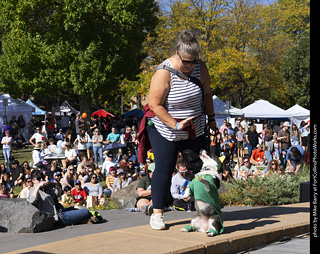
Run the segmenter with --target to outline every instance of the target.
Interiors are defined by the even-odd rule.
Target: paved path
[[[277,241],[284,236],[292,237],[310,231],[310,203],[299,203],[299,204],[271,207],[226,207],[222,209],[223,213],[225,230],[223,234],[210,238],[203,233],[180,233],[180,228],[189,223],[193,213],[181,212],[174,211],[165,213],[165,220],[169,230],[159,231],[152,230],[149,226],[149,217],[139,213],[132,213],[121,210],[101,211],[102,216],[109,222],[95,225],[80,225],[34,234],[22,234],[0,233],[0,253],[23,253],[104,253],[158,253],[214,253],[234,253]]]

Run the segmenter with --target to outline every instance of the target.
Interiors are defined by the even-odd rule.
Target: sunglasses
[[[97,179],[97,177],[93,177],[90,179]]]
[[[199,60],[197,57],[194,61],[193,59],[193,61],[183,60],[179,54],[179,56],[183,65],[191,65],[189,64],[193,65],[197,64]]]
[[[249,163],[249,161],[244,161],[244,163]]]

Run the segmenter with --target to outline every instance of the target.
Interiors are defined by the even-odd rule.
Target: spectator
[[[85,173],[87,170],[89,161],[88,163],[87,159],[85,155],[84,157],[82,157],[81,161],[77,166],[77,168],[76,173],[79,174],[82,172],[82,173]],[[84,172],[83,171],[84,169]]]
[[[248,152],[249,159],[251,157],[252,153],[252,151],[256,149],[256,147],[259,142],[259,135],[256,130],[256,126],[255,125],[251,125],[248,131],[246,132],[245,136],[247,144]]]
[[[100,131],[97,127],[94,131],[94,135],[92,136],[93,148],[94,155],[95,161],[96,166],[98,167],[98,156],[100,157],[101,167],[103,164],[102,148],[103,142],[103,137],[100,133]]]
[[[256,166],[260,166],[265,165],[266,161],[265,153],[262,149],[262,146],[259,144],[258,144],[256,149],[252,152],[252,154],[250,158],[250,163]]]
[[[227,121],[225,118],[223,121],[223,125],[220,127],[219,131],[222,135],[223,134],[225,129],[227,129]]]
[[[132,150],[129,149],[128,152],[128,161],[132,161],[133,162],[133,166],[138,166],[138,159],[136,155],[134,154],[133,154]]]
[[[63,206],[65,207],[69,207],[69,206],[74,204],[74,199],[72,194],[71,193],[71,189],[73,189],[69,186],[65,186],[63,190],[64,190],[64,194],[61,197],[61,201]]]
[[[103,172],[104,176],[108,176],[109,175],[109,171],[111,167],[115,167],[117,165],[112,161],[113,159],[113,155],[112,153],[108,153],[106,158],[103,164],[102,169],[102,174]]]
[[[240,175],[244,176],[243,177],[243,179],[247,180],[248,178],[249,177],[254,179],[257,175],[258,176],[262,175],[261,171],[256,169],[256,168],[252,163],[251,165],[250,160],[248,156],[245,156],[244,159],[244,165],[240,167]]]
[[[149,164],[146,176],[142,177],[139,181],[139,182],[137,186],[137,192],[139,196],[137,199],[137,201],[136,205],[141,211],[150,216],[153,212],[152,200],[151,191],[151,183],[152,175],[154,171],[155,167],[155,163],[150,163],[152,164]]]
[[[69,125],[70,117],[68,117],[66,112],[64,112],[64,114],[61,118],[61,122],[60,122],[63,133],[66,133],[69,128]],[[70,143],[70,140],[69,141]]]
[[[12,116],[12,118],[9,123],[9,124],[11,127],[11,134],[14,139],[15,139],[17,134],[18,134],[18,123],[15,116]]]
[[[186,211],[189,203],[190,205],[193,200],[192,201],[191,197],[185,198],[183,198],[184,192],[188,185],[191,181],[192,180],[188,170],[184,162],[182,162],[178,164],[179,173],[173,176],[170,190],[173,198],[173,205],[177,210]]]
[[[111,196],[111,195],[113,192],[114,186],[114,182],[117,176],[117,172],[116,167],[112,166],[109,169],[109,174],[106,179],[106,184],[107,188],[105,189],[104,190],[104,194],[107,196]]]
[[[45,162],[41,159],[41,155],[40,153],[41,147],[41,143],[43,142],[38,142],[34,147],[34,149],[32,153],[33,162],[33,166],[37,168],[41,169],[45,171],[50,169],[50,166]]]
[[[2,139],[1,143],[3,147],[3,153],[5,161],[6,164],[8,169],[10,169],[10,163],[9,165],[10,160],[9,159],[11,155],[12,136],[11,138],[10,134],[10,131],[8,130],[5,131],[5,135]]]
[[[302,165],[304,161],[304,152],[303,148],[299,145],[294,145],[292,146],[291,146],[286,155],[286,159],[289,167],[292,174],[297,174],[302,167]]]
[[[111,132],[107,137],[107,144],[112,143],[119,143],[120,141],[120,135],[116,133],[116,128],[114,127],[112,127]]]
[[[12,178],[14,185],[15,186],[21,185],[21,184],[24,179],[24,172],[22,168],[20,167],[19,162],[18,160],[14,160],[12,164],[11,170],[10,170]]]
[[[65,151],[65,160],[63,160],[61,161],[64,169],[71,165],[76,165],[77,163],[77,154],[75,150],[76,149],[71,149],[71,145],[68,141],[65,145],[66,150]]]
[[[45,177],[46,181],[52,181],[50,180],[54,179],[54,173],[59,172],[61,172],[61,170],[58,166],[58,164],[56,160],[52,160],[50,166],[50,170],[47,170],[45,173]]]
[[[17,137],[14,141],[14,143],[17,149],[18,148],[26,148],[26,141],[22,134],[23,133],[19,133],[17,136]]]
[[[0,183],[0,198],[9,198],[9,196],[5,183],[1,182]]]
[[[290,140],[292,145],[299,145],[300,143],[300,134],[296,124],[293,124],[292,127],[290,134]]]
[[[280,145],[280,158],[281,164],[285,169],[286,167],[286,162],[287,164],[286,156],[287,152],[291,145],[290,138],[290,134],[288,130],[289,130],[290,126],[289,121],[288,123],[287,121],[283,123],[282,128],[278,133],[278,138]]]
[[[60,140],[63,141],[64,141],[65,135],[66,134],[64,134],[62,129],[59,129],[59,131],[55,136],[55,138],[56,142]]]
[[[232,137],[235,133],[234,129],[232,127],[231,123],[227,123],[226,127],[227,126],[228,135],[232,135]]]
[[[86,209],[69,209],[68,211],[64,211],[62,207],[59,204],[56,196],[48,182],[44,181],[44,175],[39,171],[32,171],[32,178],[34,186],[30,189],[30,193],[27,199],[27,201],[34,205],[41,211],[52,215],[55,219],[56,225],[61,226],[75,225],[81,223],[87,223],[91,216],[90,212]]]
[[[41,132],[40,127],[37,127],[36,129],[36,133],[33,134],[29,140],[30,143],[34,146],[39,143],[42,142],[44,142],[45,137],[41,134]]]
[[[0,177],[1,179],[2,175],[4,175],[7,171],[6,165],[3,163],[1,163],[0,166]]]
[[[83,206],[86,205],[87,196],[86,192],[81,186],[81,182],[80,180],[76,180],[74,184],[75,188],[72,189],[71,194],[72,194],[74,199],[75,205],[79,206]]]
[[[210,153],[215,155],[220,156],[221,151],[221,147],[223,144],[223,150],[225,150],[225,146],[223,138],[221,133],[216,130],[212,130],[210,136],[211,143],[210,144]]]
[[[273,174],[284,175],[285,173],[283,167],[278,164],[280,163],[276,160],[271,160],[267,168],[267,173],[266,171],[265,177],[268,177],[272,175]]]
[[[1,180],[0,178],[0,183],[3,183],[5,185],[6,189],[6,195],[7,193],[9,198],[14,198],[14,194],[13,191],[14,187],[14,183],[11,179],[11,174],[9,172],[5,172],[7,173],[3,174]]]
[[[89,178],[89,182],[85,183],[83,188],[86,192],[87,196],[89,196],[91,200],[92,206],[99,204],[100,202],[103,203],[104,201],[102,194],[103,194],[103,188],[99,181],[98,182],[98,178],[97,174],[93,173],[94,174],[91,174]],[[88,200],[88,197],[87,198]]]
[[[241,176],[240,169],[244,164],[244,158],[242,157],[238,157],[238,162],[234,169],[234,179],[241,180],[242,178],[243,176],[244,178],[244,174],[242,175]]]
[[[25,181],[23,183],[23,188],[21,192],[19,193],[18,198],[22,198],[26,199],[28,197],[31,187],[33,187],[33,183],[31,178],[31,174],[30,176],[26,177]]]
[[[75,169],[73,165],[69,165],[67,169],[67,172],[65,173],[61,182],[63,189],[66,186],[68,186],[72,188],[74,187],[74,183],[78,178],[78,174],[77,174]]]
[[[243,118],[243,119],[240,124],[243,128],[245,133],[247,133],[249,129],[249,125],[247,121],[247,118]]]
[[[245,134],[244,129],[239,123],[239,129],[236,134],[237,146],[237,156],[239,157],[243,157],[244,155],[244,146]]]
[[[77,148],[79,155],[80,159],[87,156],[87,149],[86,145],[87,141],[87,136],[86,138],[85,132],[84,130],[80,130],[79,135],[78,133],[77,137],[74,142],[74,146],[77,142]]]
[[[127,186],[131,183],[132,183],[132,179],[131,177],[127,177],[123,169],[121,168],[117,170],[118,177],[115,179],[113,187],[113,192],[115,192]]]

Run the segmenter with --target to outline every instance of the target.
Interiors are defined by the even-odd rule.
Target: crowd
[[[35,180],[31,178],[33,170],[43,173],[45,183],[51,183],[60,203],[65,207],[105,205],[109,196],[113,193],[138,180],[137,191],[139,197],[136,204],[137,208],[147,214],[152,215],[151,179],[154,170],[153,155],[151,150],[148,154],[148,158],[145,165],[139,164],[137,158],[138,143],[136,134],[141,121],[137,116],[116,118],[110,117],[105,118],[94,116],[89,121],[79,114],[73,117],[64,116],[59,119],[55,119],[49,115],[47,119],[46,125],[40,125],[39,120],[35,118],[29,140],[19,141],[19,131],[9,122],[3,129],[3,137],[1,141],[5,162],[0,165],[0,197],[14,198],[13,189],[17,186],[23,186],[18,198],[27,198]],[[277,125],[264,124],[263,130],[258,133],[256,129],[255,121],[249,123],[247,119],[238,118],[235,128],[225,120],[219,131],[211,131],[210,136],[210,153],[225,157],[221,174],[222,179],[227,181],[254,178],[260,176],[268,177],[272,174],[284,175],[285,172],[295,174],[300,170],[302,163],[310,163],[309,142],[309,125],[303,121],[298,129],[296,125],[290,126],[288,122],[281,122]],[[194,176],[187,168],[185,163],[179,153],[170,191],[166,204],[168,209],[186,210],[194,209],[194,204],[192,198],[183,199],[184,190]],[[27,145],[33,146],[32,161],[25,161],[21,164],[11,156],[12,147],[19,142],[19,149]],[[264,171],[257,169],[257,167],[265,167]],[[105,187],[101,186],[101,181],[105,181]],[[54,156],[60,154],[59,158]]]

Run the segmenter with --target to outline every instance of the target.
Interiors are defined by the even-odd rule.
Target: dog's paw
[[[188,229],[184,228],[181,228],[180,231],[183,232],[188,232]]]
[[[209,237],[212,237],[216,235],[217,234],[211,232],[206,234],[208,238]]]

